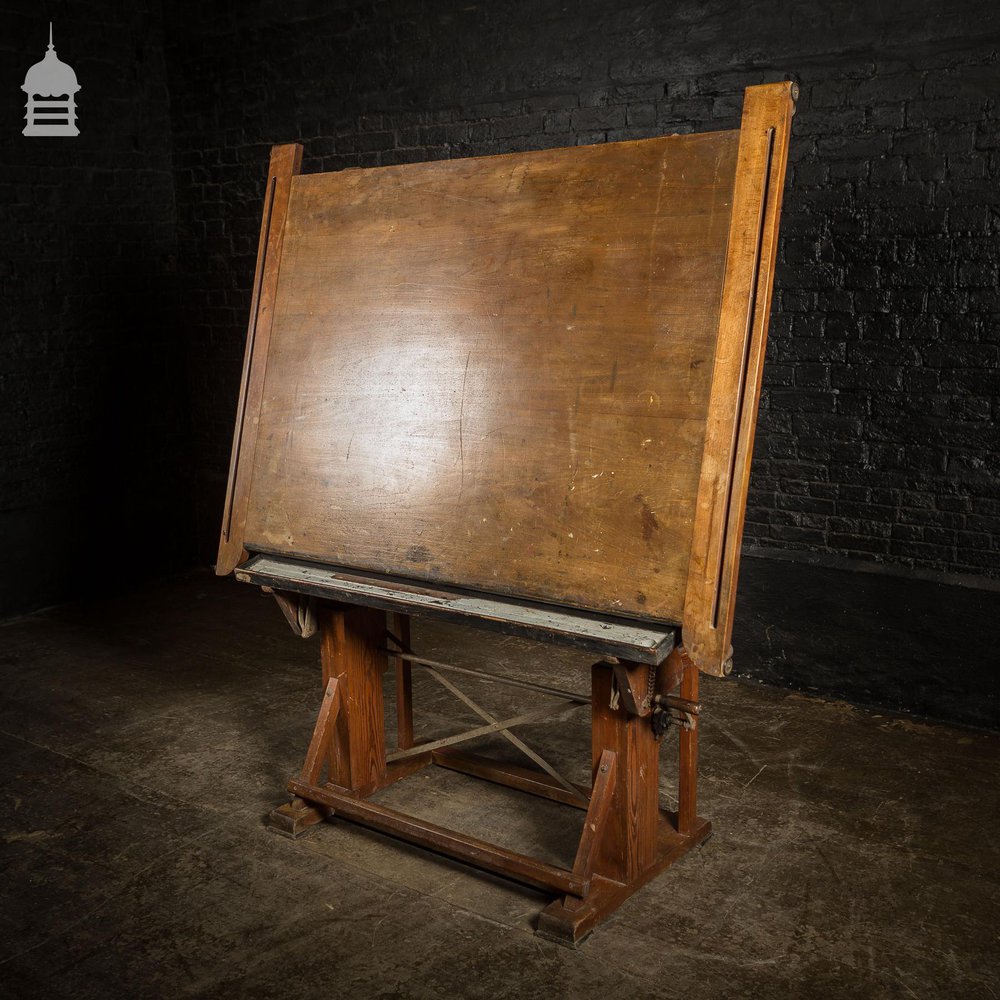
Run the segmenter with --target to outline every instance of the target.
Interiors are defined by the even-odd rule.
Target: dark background
[[[135,584],[138,579],[213,561],[227,467],[268,152],[272,142],[303,141],[305,172],[494,153],[737,126],[744,86],[792,77],[800,84],[745,542],[745,558],[735,643],[740,674],[961,721],[998,726],[998,659],[989,637],[1000,612],[1000,346],[997,238],[1000,234],[1000,15],[996,5],[960,0],[900,3],[626,2],[214,2],[0,2],[0,561],[0,616]],[[23,138],[23,73],[44,54],[50,17],[58,53],[79,75],[79,138]]]

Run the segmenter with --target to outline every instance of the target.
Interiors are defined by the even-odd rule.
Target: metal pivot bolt
[[[670,711],[658,706],[654,711],[651,717],[651,721],[654,737],[658,740],[662,740],[672,724],[672,719]]]
[[[655,707],[652,719],[653,728],[657,738],[661,738],[673,721],[677,721],[683,729],[693,731],[697,726],[697,719],[701,710],[700,704],[676,695],[656,695],[654,699]]]

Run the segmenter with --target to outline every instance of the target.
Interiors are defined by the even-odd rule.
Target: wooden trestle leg
[[[383,709],[382,677],[387,665],[385,646],[386,619],[385,612],[363,607],[323,604],[318,610],[324,698],[302,772],[292,782],[307,786],[318,786],[325,763],[330,784],[360,798],[430,762],[430,754],[408,760],[404,766],[387,767]],[[293,793],[290,802],[270,812],[268,826],[275,832],[295,838],[330,815],[331,808]]]
[[[630,713],[615,688],[612,666],[601,663],[592,667],[592,744],[596,790],[602,760],[609,749],[616,756],[617,772],[607,825],[595,856],[589,891],[584,897],[567,896],[550,904],[540,915],[538,933],[571,944],[577,944],[618,907],[634,892],[710,835],[711,823],[696,816],[697,728],[683,729],[680,737],[679,809],[677,814],[659,810],[658,767],[659,747],[649,717]],[[687,661],[680,686],[683,698],[697,699],[697,668]]]
[[[383,715],[382,676],[387,666],[385,613],[367,608],[328,604],[318,607],[324,686],[323,700],[301,772],[287,784],[293,799],[270,814],[270,828],[293,838],[333,814],[521,882],[561,894],[541,913],[537,932],[565,943],[576,944],[641,886],[710,835],[710,824],[696,814],[697,720],[697,671],[678,650],[657,674],[669,687],[680,681],[680,697],[658,694],[649,666],[616,661],[599,663],[592,668],[592,747],[593,781],[589,799],[547,774],[496,765],[474,755],[437,750],[403,749],[387,764]],[[433,760],[449,767],[587,809],[573,868],[560,868],[365,800],[370,794]],[[679,754],[678,813],[665,813],[659,809],[658,764],[660,746],[653,723],[654,706],[662,706],[666,697],[684,709]],[[399,711],[400,744],[411,740],[409,697]],[[397,680],[401,693],[408,694],[407,679],[397,656]],[[397,619],[394,634],[408,652],[410,639]],[[516,718],[494,724],[503,730],[520,720]]]
[[[397,723],[397,745],[399,749],[409,749],[414,745],[413,732],[412,697],[412,667],[409,660],[401,655],[394,656],[396,667]],[[410,620],[408,615],[394,612],[390,617],[390,631],[394,644],[402,651],[410,651]]]

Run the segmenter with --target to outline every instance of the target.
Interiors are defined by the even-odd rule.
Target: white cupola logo
[[[21,89],[27,94],[26,115],[27,124],[23,131],[25,136],[79,136],[79,130],[76,125],[75,94],[81,89],[73,69],[57,57],[52,40],[52,25],[50,21],[48,49],[43,59],[29,68]]]

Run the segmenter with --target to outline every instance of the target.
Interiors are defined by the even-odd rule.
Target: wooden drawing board
[[[719,672],[727,651],[793,96],[790,83],[748,89],[741,129],[545,151],[298,176],[301,148],[277,146],[272,156],[246,362],[217,570],[226,574],[253,551],[639,620],[681,625],[686,649],[703,668]]]

